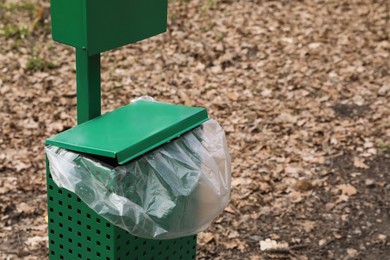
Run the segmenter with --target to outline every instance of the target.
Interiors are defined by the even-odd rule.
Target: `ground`
[[[168,102],[206,107],[211,117],[219,121],[226,132],[232,159],[232,191],[230,204],[208,229],[198,235],[198,259],[390,259],[390,3],[386,0],[300,0],[271,1],[253,0],[169,0],[168,32],[150,39],[102,54],[102,107],[105,112],[126,104],[133,98],[146,95]],[[51,41],[49,3],[45,0],[0,0],[0,229],[0,259],[47,259],[46,193],[43,143],[45,139],[76,124],[75,76],[74,49]]]

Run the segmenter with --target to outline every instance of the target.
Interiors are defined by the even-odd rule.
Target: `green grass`
[[[390,144],[382,141],[380,141],[379,143],[378,141],[378,146],[380,150],[384,153],[386,153],[390,151]]]
[[[29,2],[24,2],[26,3],[14,3],[6,4],[4,5],[4,9],[10,11],[26,11],[30,14],[32,15],[33,14],[35,10],[35,6],[34,4]]]
[[[23,27],[19,27],[15,25],[8,25],[3,28],[3,36],[5,36],[7,38],[24,38],[28,33],[28,29]]]
[[[205,0],[202,6],[202,11],[207,11],[214,7],[216,4],[216,0]]]
[[[1,36],[8,38],[22,39],[29,34],[28,23],[33,18],[36,9],[35,5],[29,2],[7,3],[3,0],[0,0],[0,9],[3,13],[0,20],[0,24],[1,23],[5,25],[1,28]],[[24,17],[26,21],[25,26],[20,24]]]
[[[26,65],[27,70],[32,71],[42,71],[46,69],[52,69],[58,67],[58,65],[52,63],[45,60],[41,58],[36,56],[32,56],[27,62],[27,67]]]

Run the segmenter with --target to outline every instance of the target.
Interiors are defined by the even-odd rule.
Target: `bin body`
[[[145,39],[165,31],[167,23],[167,0],[60,0],[51,0],[52,34],[54,40],[69,45],[79,48],[86,49],[89,55],[92,55],[138,41]]]
[[[157,259],[195,259],[196,255],[196,235],[187,237],[169,240],[154,240],[141,238],[133,236],[127,232],[111,224],[92,210],[73,193],[58,187],[51,178],[49,167],[47,167],[48,215],[49,225],[48,229],[49,235],[49,259],[76,259],[91,260],[100,259],[104,260]]]
[[[135,259],[194,259],[196,255],[196,235],[176,239],[160,240],[146,239],[134,236],[122,229],[110,223],[91,209],[75,194],[56,185],[50,173],[50,165],[47,159],[48,218],[49,224],[49,259],[102,259],[106,260]],[[126,106],[70,129],[47,140],[46,144],[92,155],[122,164],[198,126],[208,119],[207,112],[201,108],[193,108],[153,102],[137,102],[137,103]]]

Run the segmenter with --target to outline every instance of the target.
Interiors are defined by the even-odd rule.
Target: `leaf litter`
[[[192,0],[188,1],[170,0],[169,6],[168,32],[153,38],[102,54],[102,107],[105,112],[126,104],[135,97],[149,95],[161,101],[206,107],[211,117],[219,121],[227,133],[232,159],[233,176],[231,202],[209,229],[198,236],[198,259],[386,259],[390,253],[390,117],[390,40],[389,3],[385,0],[332,1]],[[0,0],[0,72],[0,242],[0,259],[47,259],[47,220],[45,174],[44,139],[76,125],[75,70],[74,49],[52,42],[50,35],[49,1],[45,0]]]

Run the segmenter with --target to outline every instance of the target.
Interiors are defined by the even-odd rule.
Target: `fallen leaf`
[[[340,184],[342,185],[337,185],[337,187],[340,191],[341,189],[342,194],[348,196],[352,196],[356,194],[357,192],[356,188],[353,186],[349,184]]]
[[[34,213],[36,209],[36,207],[29,205],[23,202],[19,204],[18,203],[17,208],[18,212],[28,214]]]
[[[278,123],[288,123],[292,124],[296,123],[298,119],[297,117],[292,115],[288,113],[281,113],[276,119],[275,117],[275,122]]]
[[[288,196],[291,200],[294,203],[298,203],[302,201],[304,196],[304,194],[300,192],[296,191],[292,191]]]
[[[211,242],[211,241],[215,239],[214,236],[214,234],[210,232],[201,232],[200,234],[199,232],[199,237],[200,243],[207,244]]]
[[[357,157],[354,157],[354,162],[353,162],[355,167],[358,168],[368,169],[370,167],[364,163],[364,159],[361,159]]]
[[[270,185],[266,182],[259,182],[258,185],[260,191],[264,193],[267,193],[271,191],[272,189]]]
[[[331,202],[325,204],[325,210],[328,211],[332,210],[336,205],[334,204],[336,203],[329,203]]]
[[[245,178],[239,177],[237,178],[233,178],[232,182],[232,186],[236,186],[247,185],[251,183],[252,183],[252,179],[250,178]]]
[[[46,236],[40,237],[42,236],[36,236],[32,237],[29,237],[26,241],[25,243],[33,249],[35,249],[38,245],[39,247],[39,244],[43,242],[47,242],[48,241],[48,237]]]
[[[231,241],[221,242],[221,244],[227,249],[232,249],[238,247],[239,244],[238,244],[236,240],[229,240]]]
[[[313,230],[316,224],[316,222],[312,221],[305,221],[301,223],[301,226],[304,228],[305,232],[309,233],[310,232]]]
[[[295,185],[295,190],[300,191],[308,191],[313,189],[314,187],[314,186],[311,182],[303,180],[299,180]]]
[[[187,106],[192,106],[194,104],[192,99],[183,91],[180,91],[179,94],[181,100],[185,102],[183,103]]]
[[[237,212],[230,206],[226,206],[228,207],[225,207],[224,211],[232,214],[235,214]]]
[[[228,236],[228,238],[231,238],[229,239],[234,238],[240,237],[239,236],[240,234],[236,231],[234,230],[230,232]]]
[[[234,92],[227,92],[226,95],[229,99],[233,101],[237,101],[240,95],[238,93]]]
[[[347,202],[349,200],[349,196],[347,196],[343,194],[339,196],[335,203],[338,204],[342,202]]]
[[[15,161],[15,166],[16,172],[19,172],[23,170],[29,169],[32,166],[28,163],[26,163],[19,161]]]

